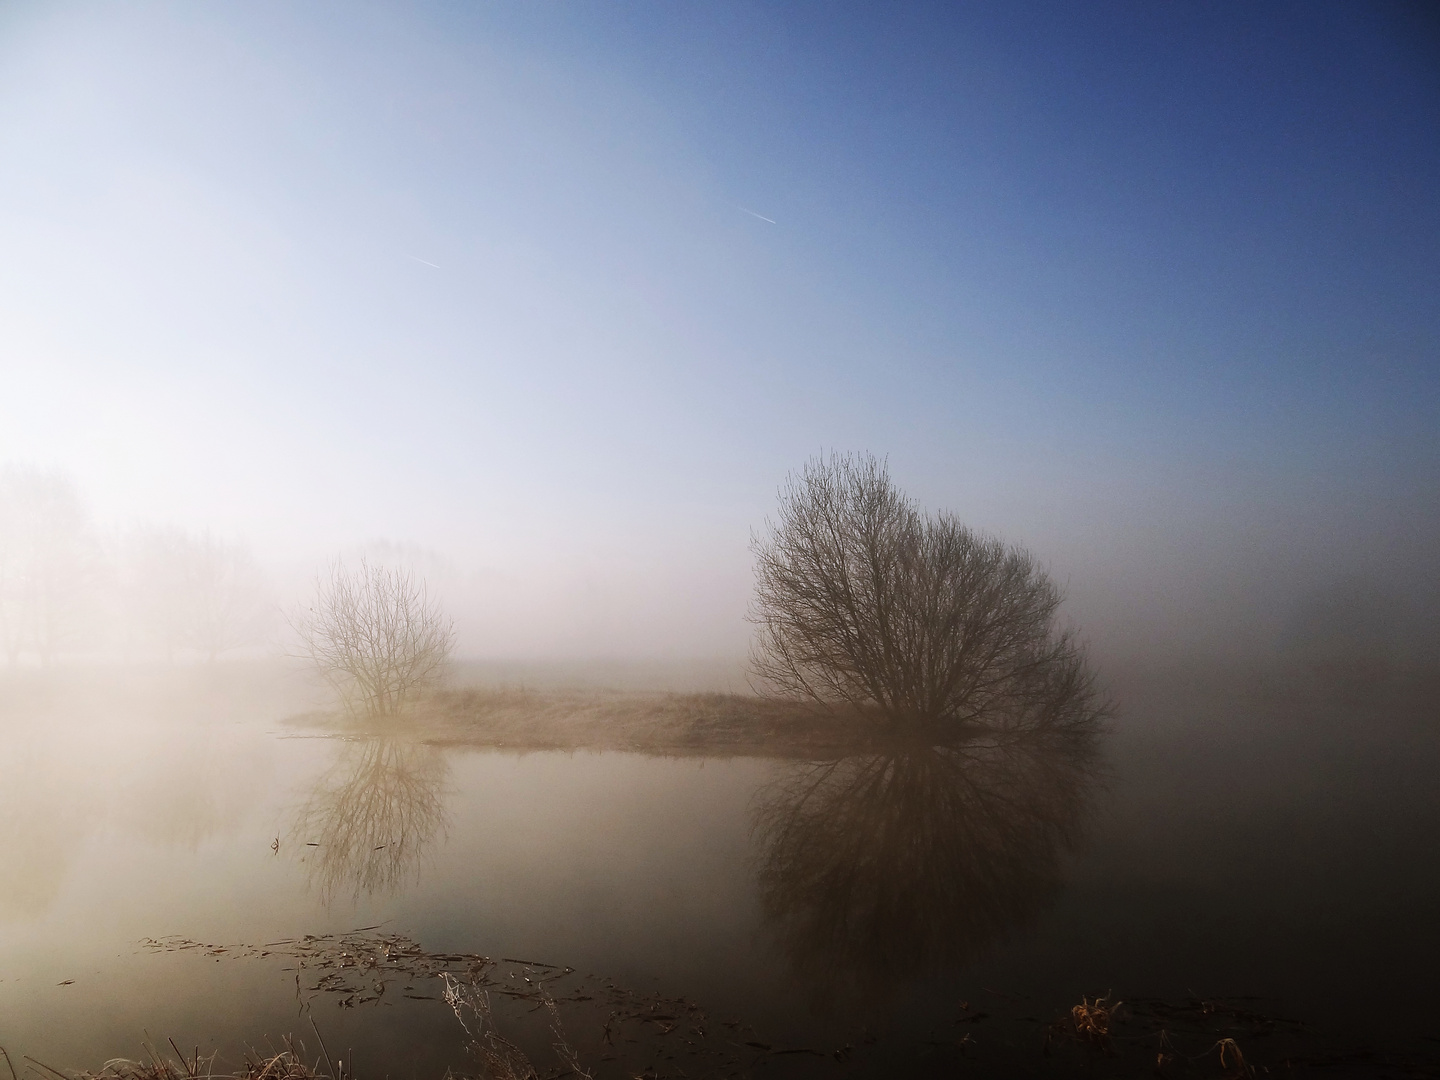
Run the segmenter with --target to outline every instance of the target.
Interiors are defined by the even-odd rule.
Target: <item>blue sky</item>
[[[69,469],[105,524],[159,519],[246,536],[267,559],[302,565],[379,537],[439,551],[477,583],[476,651],[725,651],[743,647],[749,534],[787,472],[821,449],[876,451],[919,500],[1034,548],[1070,588],[1073,615],[1103,643],[1258,639],[1275,632],[1290,605],[1340,579],[1434,572],[1440,501],[1440,30],[1419,6],[1334,4],[520,4],[7,6],[0,25],[0,457]]]

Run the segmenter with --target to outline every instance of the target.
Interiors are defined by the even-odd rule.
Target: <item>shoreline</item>
[[[299,714],[286,723],[365,737],[399,736],[436,746],[527,751],[560,750],[620,751],[664,756],[757,757],[781,759],[830,758],[875,750],[885,730],[875,716],[859,712],[827,713],[808,703],[778,700],[743,694],[570,690],[549,691],[469,688],[441,692],[395,723],[360,722],[337,711]]]

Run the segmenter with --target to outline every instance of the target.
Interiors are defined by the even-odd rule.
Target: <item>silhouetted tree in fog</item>
[[[263,580],[259,569],[246,547],[216,539],[207,533],[199,539],[193,551],[192,569],[196,600],[190,638],[194,647],[212,661],[221,653],[251,644],[260,638],[267,612]]]
[[[150,637],[163,647],[169,660],[181,648],[194,649],[213,662],[221,653],[255,643],[262,635],[267,611],[263,575],[245,547],[219,540],[207,532],[197,535],[171,528],[146,530],[131,538],[128,547],[130,590],[129,607],[138,617]]]
[[[33,652],[47,665],[59,648],[74,644],[82,637],[93,600],[96,553],[85,508],[73,483],[63,474],[10,465],[0,468],[0,643],[11,666],[17,664],[22,653]]]
[[[892,484],[884,464],[871,455],[816,458],[787,480],[780,493],[778,515],[752,542],[757,583],[751,618],[759,628],[752,652],[752,669],[773,691],[822,703],[876,710],[895,724],[920,725],[984,720],[993,725],[1046,723],[1047,716],[1091,723],[1104,711],[1094,701],[1092,678],[1076,639],[1055,625],[1061,593],[1029,553],[972,531],[949,514],[925,515]]]
[[[440,679],[454,643],[453,624],[427,596],[423,582],[417,585],[408,570],[371,565],[362,558],[356,570],[335,563],[326,578],[317,579],[315,602],[291,621],[302,644],[302,653],[340,694],[348,708],[362,715],[381,717],[398,715]]]

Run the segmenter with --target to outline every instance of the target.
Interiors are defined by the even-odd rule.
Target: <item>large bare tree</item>
[[[843,705],[878,713],[895,724],[908,726],[973,722],[1032,725],[1084,716],[1094,719],[1092,677],[1075,637],[1055,625],[1061,592],[1029,553],[969,529],[949,514],[926,515],[893,485],[884,463],[870,455],[814,458],[780,489],[778,515],[752,540],[757,586],[750,619],[757,625],[751,668],[769,690],[831,706]]]
[[[315,601],[292,620],[304,654],[340,695],[351,712],[372,717],[396,717],[435,684],[443,673],[454,644],[453,624],[407,569],[375,565],[362,558],[356,570],[337,562],[331,566],[328,576],[317,580]]]

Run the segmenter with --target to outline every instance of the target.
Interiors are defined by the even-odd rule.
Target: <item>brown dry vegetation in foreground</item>
[[[368,927],[342,934],[292,938],[264,944],[211,945],[179,937],[146,941],[149,950],[217,961],[274,958],[295,974],[296,994],[314,1037],[313,1049],[294,1036],[247,1051],[237,1066],[147,1036],[141,1060],[113,1059],[97,1071],[66,1069],[0,1048],[0,1080],[356,1080],[353,1050],[331,1054],[311,1007],[328,998],[341,1008],[383,1008],[400,996],[448,1008],[462,1028],[458,1057],[437,1080],[544,1080],[635,1077],[808,1077],[953,1075],[1217,1078],[1244,1080],[1253,1076],[1440,1077],[1434,1052],[1417,1041],[1409,1053],[1355,1042],[1349,1032],[1269,1015],[1256,998],[1118,999],[1088,996],[1047,1024],[1035,1017],[1036,999],[978,986],[985,999],[954,1001],[958,1016],[919,1045],[903,1030],[873,1032],[861,1026],[854,1044],[826,1038],[806,1045],[776,1045],[749,1024],[715,1015],[695,1001],[625,988],[612,979],[549,963],[462,953],[431,953],[409,938]]]
[[[172,1060],[147,1041],[145,1045],[146,1058],[141,1060],[112,1059],[97,1072],[78,1070],[67,1073],[29,1057],[23,1059],[32,1067],[26,1073],[50,1080],[353,1080],[343,1062],[335,1063],[316,1058],[313,1064],[305,1063],[303,1043],[287,1038],[285,1050],[249,1054],[237,1070],[217,1070],[215,1056],[202,1057],[197,1046],[192,1055],[185,1054],[171,1039],[169,1044],[177,1056]],[[12,1080],[20,1080],[8,1053],[0,1047]]]
[[[533,750],[558,749],[616,750],[668,755],[747,756],[802,758],[837,756],[869,750],[882,732],[874,717],[857,711],[825,713],[808,704],[739,694],[713,693],[647,693],[582,690],[541,691],[473,688],[441,692],[397,722],[357,722],[339,714],[306,714],[295,722],[347,729],[358,734],[403,733],[433,744]]]

